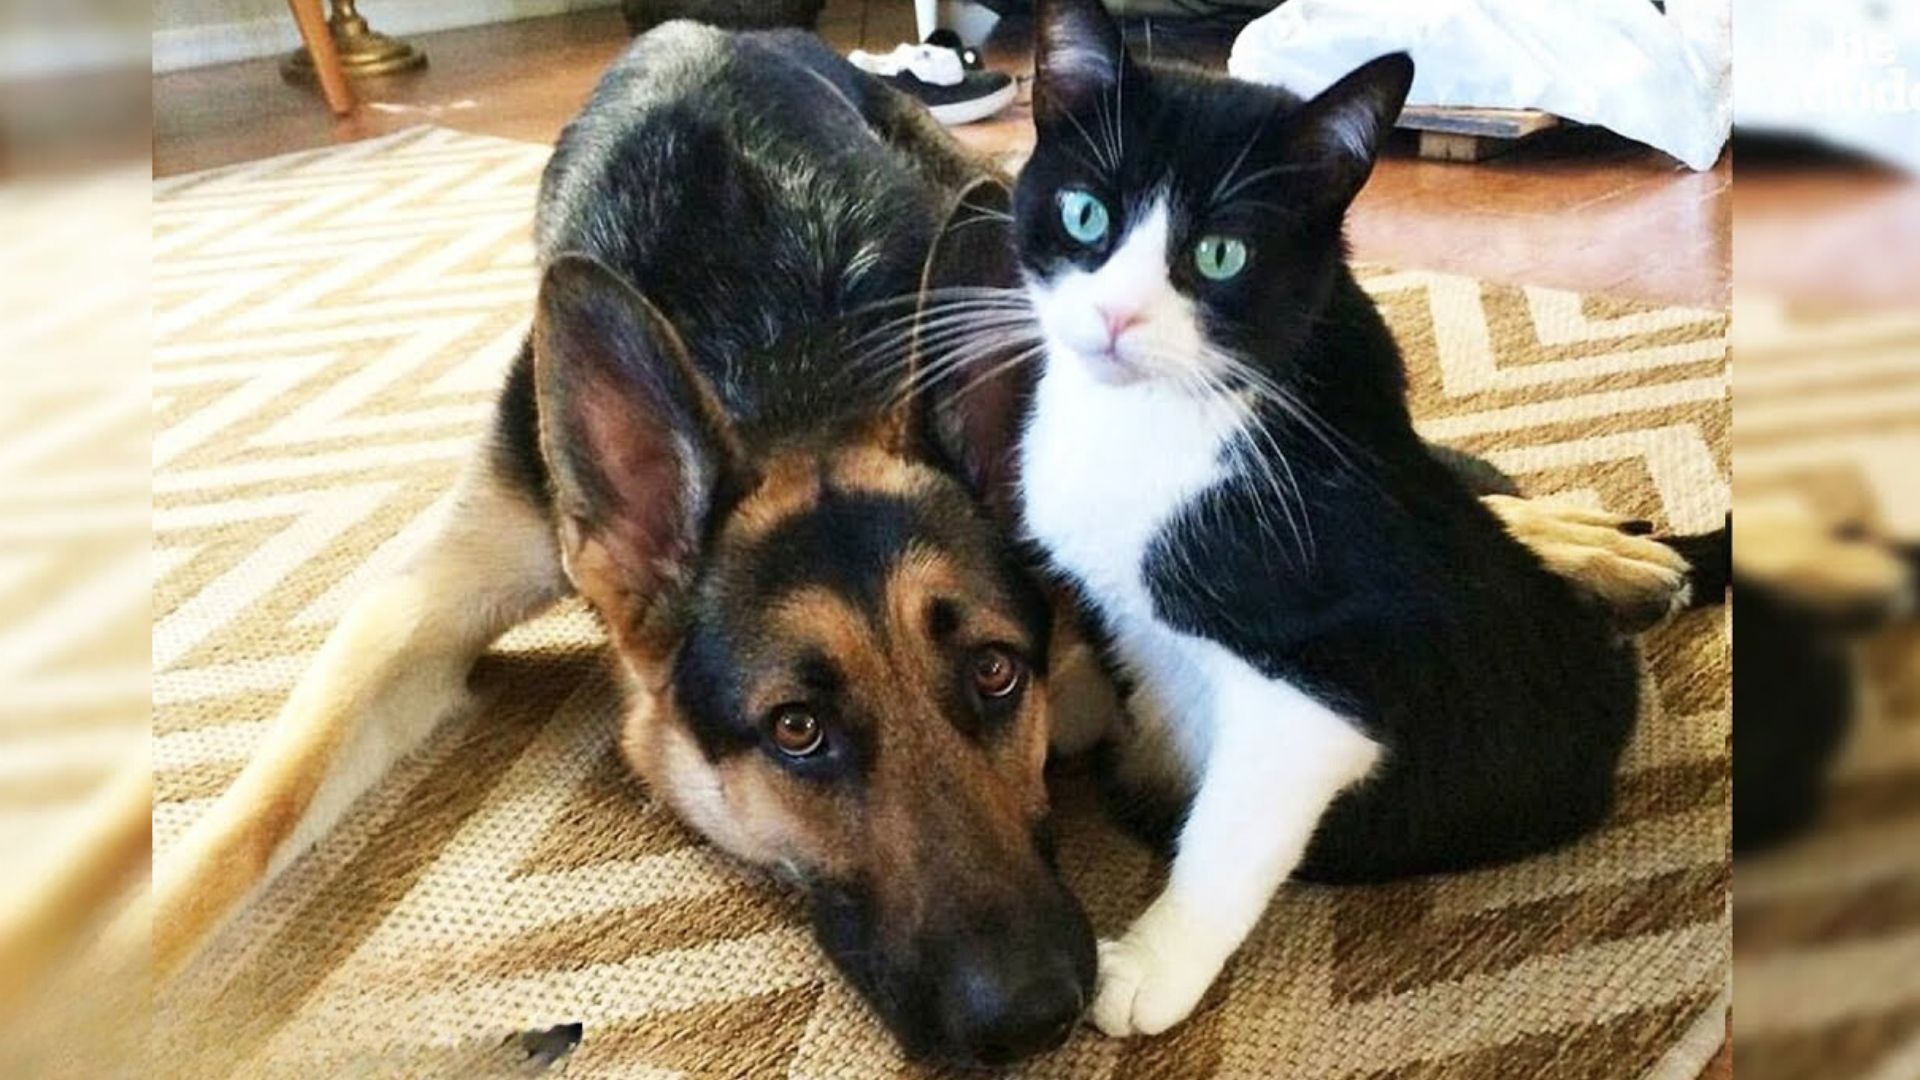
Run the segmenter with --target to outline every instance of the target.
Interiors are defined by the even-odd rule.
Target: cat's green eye
[[[1246,265],[1248,254],[1246,244],[1239,239],[1217,235],[1202,237],[1193,250],[1196,267],[1201,276],[1211,281],[1226,281],[1238,275]]]
[[[1068,235],[1077,242],[1089,246],[1099,243],[1107,234],[1110,224],[1108,209],[1098,198],[1083,190],[1069,189],[1060,192],[1057,198],[1063,226]]]

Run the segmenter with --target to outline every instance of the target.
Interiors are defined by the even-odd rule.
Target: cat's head
[[[1125,384],[1151,378],[1179,383],[1220,382],[1232,358],[1275,365],[1296,351],[1314,322],[1344,257],[1341,222],[1406,98],[1414,68],[1405,53],[1376,58],[1308,102],[1282,90],[1184,68],[1141,65],[1128,58],[1118,25],[1097,0],[1044,0],[1038,11],[1034,103],[1038,144],[1019,181],[1014,215],[1021,270],[1054,363],[1074,356],[1098,382]]]

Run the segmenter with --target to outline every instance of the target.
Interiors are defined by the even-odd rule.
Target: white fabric
[[[1826,0],[1813,5],[1796,0],[1743,0],[1734,38],[1739,79],[1735,118],[1740,127],[1811,136],[1879,158],[1912,172],[1920,172],[1920,4],[1879,0]]]
[[[1539,0],[1291,0],[1248,25],[1234,43],[1228,70],[1237,77],[1282,86],[1301,95],[1314,95],[1368,59],[1401,49],[1411,53],[1418,67],[1410,104],[1539,109],[1570,120],[1602,126],[1666,152],[1694,169],[1710,169],[1729,135],[1732,117],[1730,86],[1731,52],[1727,0],[1669,0],[1664,15],[1647,0],[1583,0],[1579,3],[1544,3]]]
[[[901,44],[887,54],[873,54],[856,49],[847,57],[855,66],[877,75],[891,76],[907,70],[923,82],[944,86],[958,85],[964,80],[965,71],[960,55],[952,49],[929,45]]]

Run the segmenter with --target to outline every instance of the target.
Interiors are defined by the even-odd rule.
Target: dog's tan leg
[[[348,609],[234,783],[155,868],[152,958],[158,977],[177,969],[230,913],[333,826],[349,805],[461,704],[471,664],[498,635],[550,604],[567,590],[553,530],[545,514],[499,480],[483,454],[463,476],[441,529],[401,570],[372,587]]]
[[[1664,543],[1625,531],[1626,517],[1551,500],[1488,495],[1481,501],[1499,517],[1509,533],[1532,550],[1547,567],[1593,597],[1627,628],[1640,630],[1685,607],[1689,598],[1690,567],[1685,557]]]

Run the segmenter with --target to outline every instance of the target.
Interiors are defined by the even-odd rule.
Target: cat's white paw
[[[1160,1034],[1182,1021],[1194,1010],[1217,974],[1218,967],[1192,956],[1184,957],[1141,941],[1131,934],[1118,941],[1101,941],[1098,948],[1098,981],[1091,1017],[1093,1024],[1110,1037]]]

